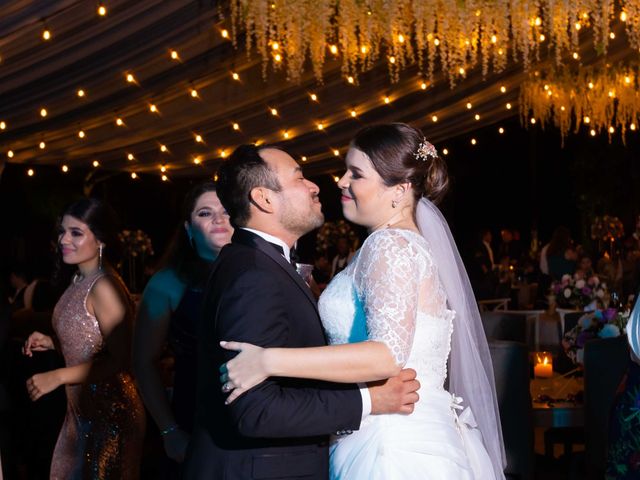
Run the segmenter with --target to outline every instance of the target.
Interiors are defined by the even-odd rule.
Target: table
[[[533,422],[535,427],[551,428],[554,427],[577,427],[584,426],[584,409],[582,404],[578,404],[571,402],[556,402],[552,404],[545,402],[539,402],[535,400],[541,395],[546,395],[552,398],[566,398],[570,395],[574,395],[584,390],[584,383],[582,378],[570,377],[564,377],[554,372],[554,376],[550,378],[535,378],[530,381],[530,390],[532,401]]]

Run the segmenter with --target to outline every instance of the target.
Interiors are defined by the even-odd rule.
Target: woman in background
[[[76,267],[69,286],[55,306],[52,321],[56,338],[34,331],[25,342],[24,353],[29,357],[35,352],[60,348],[65,360],[65,367],[34,375],[26,383],[30,398],[34,401],[65,384],[67,399],[67,412],[53,455],[50,478],[62,480],[88,478],[113,479],[138,479],[145,424],[144,410],[130,372],[130,351],[133,315],[133,305],[125,285],[110,265],[119,249],[115,216],[110,208],[100,200],[84,198],[74,203],[63,212],[58,235],[58,246],[63,264]]]
[[[167,456],[178,463],[183,461],[195,415],[197,327],[204,288],[212,264],[221,248],[230,242],[233,230],[229,222],[229,218],[216,193],[214,182],[205,182],[193,188],[185,199],[180,223],[173,240],[162,261],[159,271],[152,276],[144,291],[137,319],[134,338],[134,366],[138,384],[145,404],[160,431]],[[166,393],[157,364],[167,341],[176,360],[171,402]],[[167,473],[169,477],[178,475],[179,468],[174,464]]]

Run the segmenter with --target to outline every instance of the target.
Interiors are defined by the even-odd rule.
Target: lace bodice
[[[442,388],[446,377],[446,368],[455,313],[447,308],[445,295],[427,243],[418,233],[402,229],[385,229],[371,233],[346,269],[336,275],[320,298],[319,309],[323,324],[331,344],[351,343],[368,340],[378,341],[388,345],[398,364],[416,369],[421,385]]]

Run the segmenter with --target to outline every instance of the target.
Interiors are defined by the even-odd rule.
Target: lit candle
[[[551,354],[547,352],[540,352],[536,354],[536,364],[534,367],[534,373],[535,377],[546,378],[552,377],[553,373],[553,367]]]

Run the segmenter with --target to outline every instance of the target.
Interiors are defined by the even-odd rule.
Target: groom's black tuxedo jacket
[[[304,282],[275,246],[249,231],[237,229],[230,245],[223,248],[216,261],[206,290],[199,338],[196,424],[186,463],[186,479],[215,479],[288,478],[323,479],[328,478],[328,434],[357,429],[361,421],[362,399],[357,386],[295,379],[271,378],[247,392],[228,406],[224,405],[218,368],[237,354],[220,348],[219,340],[243,341],[267,347],[304,347],[325,345],[326,341],[314,298]]]

